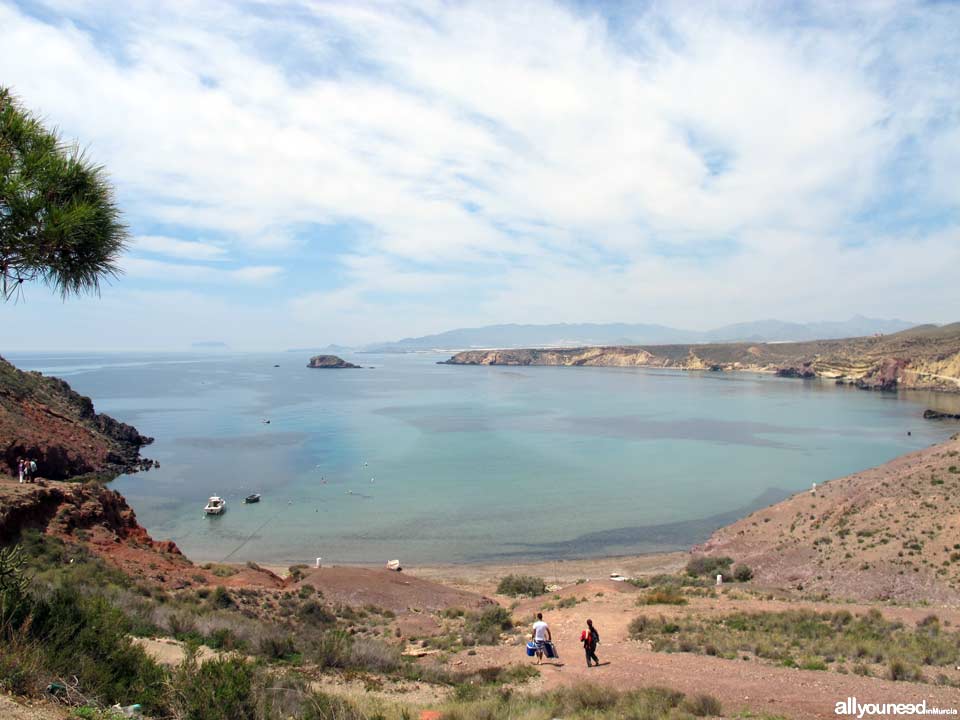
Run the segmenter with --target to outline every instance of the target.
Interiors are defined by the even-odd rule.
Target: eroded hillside
[[[152,442],[152,438],[143,436],[133,427],[96,411],[91,400],[71,389],[65,381],[35,372],[23,372],[0,357],[0,472],[17,475],[17,460],[22,457],[36,461],[40,477],[52,479],[65,479],[83,476],[111,479],[121,472],[129,472],[150,467],[153,462],[140,458],[141,447]]]
[[[730,556],[752,567],[758,584],[852,599],[911,601],[951,604],[960,603],[960,434],[945,443],[895,459],[884,465],[832,481],[757,512],[718,531],[698,550],[712,556]]]

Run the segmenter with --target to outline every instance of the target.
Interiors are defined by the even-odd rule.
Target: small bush
[[[497,589],[499,594],[515,597],[527,596],[532,597],[538,596],[546,593],[546,585],[544,579],[539,577],[520,575],[508,575],[500,580]]]
[[[314,600],[310,600],[300,606],[297,613],[300,620],[308,624],[316,626],[331,626],[335,624],[337,619],[333,613],[323,605]]]
[[[312,693],[305,701],[299,717],[303,720],[372,720],[384,717],[381,715],[369,716],[354,704],[342,698],[322,693]]]
[[[637,600],[637,605],[669,604],[676,605],[685,605],[688,601],[676,588],[667,587],[652,589]]]
[[[238,658],[209,660],[201,664],[197,662],[194,655],[189,655],[174,674],[172,685],[174,698],[173,703],[180,717],[186,717],[192,720],[256,720],[256,706],[253,695],[256,668],[252,663]]]
[[[711,695],[703,694],[699,694],[686,699],[680,704],[681,709],[697,717],[716,717],[722,715],[722,707],[720,701]]]
[[[288,568],[289,576],[292,582],[299,582],[305,576],[305,572],[308,568],[308,566],[304,564],[296,564],[298,565],[293,565]]]
[[[270,660],[283,660],[288,659],[296,654],[296,647],[292,637],[288,634],[278,631],[264,633],[260,638],[257,647],[259,654]]]
[[[753,579],[753,572],[751,568],[744,564],[738,564],[733,567],[733,577],[738,582],[747,582]]]
[[[922,674],[914,668],[908,665],[899,659],[895,659],[890,662],[888,668],[888,679],[896,681],[905,681],[922,680]]]
[[[498,643],[501,633],[513,628],[513,621],[510,612],[498,605],[489,608],[478,614],[468,616],[466,627],[467,633],[475,644],[494,645]]]
[[[352,638],[346,633],[339,630],[331,630],[324,633],[320,638],[313,652],[315,662],[322,668],[347,668],[350,663],[350,652],[352,644]]]
[[[686,566],[686,570],[687,574],[693,577],[707,576],[710,577],[720,574],[724,576],[724,580],[728,579],[730,575],[730,567],[733,562],[732,558],[726,557],[693,556],[688,562]]]
[[[402,663],[400,649],[377,640],[364,638],[358,638],[353,641],[348,654],[347,664],[351,669],[379,673],[392,673],[398,670]]]
[[[628,633],[630,637],[636,639],[642,636],[653,624],[649,617],[641,615],[634,618],[628,625]]]
[[[233,607],[237,604],[224,586],[217,586],[213,592],[209,597],[209,601],[212,607],[216,609],[225,609]]]

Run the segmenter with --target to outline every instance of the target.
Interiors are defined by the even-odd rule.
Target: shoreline
[[[598,580],[609,579],[610,573],[617,572],[627,577],[642,575],[674,572],[682,567],[690,554],[690,549],[642,554],[635,554],[579,559],[562,559],[543,561],[476,563],[442,563],[403,567],[402,572],[416,577],[445,583],[458,587],[495,586],[501,577],[510,574],[534,575],[544,578],[548,584],[572,584],[579,580]],[[260,567],[284,578],[289,575],[289,568],[302,563],[255,563]],[[378,569],[385,568],[385,563],[330,563],[320,567]],[[246,563],[213,563],[244,567]],[[308,568],[315,568],[311,563]]]
[[[732,527],[740,525],[759,511],[775,511],[780,506],[806,496],[809,491],[799,490],[770,503],[739,509],[737,517],[728,520],[712,531],[706,540],[692,544],[684,549],[610,555],[603,554],[593,557],[518,560],[514,561],[445,562],[403,566],[403,572],[411,576],[490,594],[503,576],[511,574],[540,576],[550,585],[570,585],[582,580],[593,581],[609,579],[613,572],[627,577],[676,572],[682,570],[691,554],[701,548],[708,547],[711,539],[721,536]],[[835,483],[840,487],[883,476],[942,451],[955,452],[952,448],[960,437],[960,432],[921,449],[910,451],[885,462],[817,484],[821,495],[829,494]],[[313,570],[313,563],[294,562],[288,563],[252,561],[283,579],[288,576],[290,567],[301,564]],[[323,563],[320,567],[359,568],[373,570],[386,568],[384,562]],[[243,567],[246,563],[211,563]],[[199,566],[207,561],[192,561]]]

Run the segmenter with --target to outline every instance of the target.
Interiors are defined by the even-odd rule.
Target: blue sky
[[[804,321],[871,315],[939,322],[960,320],[956,273],[960,259],[960,4],[907,2],[817,3],[358,2],[308,1],[121,3],[92,0],[0,1],[0,81],[110,170],[133,237],[121,277],[98,297],[62,302],[42,286],[28,287],[25,302],[1,307],[5,349],[187,349],[191,342],[218,340],[244,350],[358,343],[501,322],[651,322],[698,329],[765,317]]]

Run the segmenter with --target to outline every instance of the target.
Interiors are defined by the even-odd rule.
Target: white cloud
[[[282,268],[275,266],[249,266],[236,269],[226,269],[202,265],[175,263],[135,257],[124,257],[119,264],[124,276],[181,283],[262,284],[270,281],[281,274]]]
[[[824,3],[798,7],[654,4],[613,24],[599,14],[544,0],[522,3],[275,3],[247,13],[242,3],[196,2],[125,7],[106,2],[51,5],[62,20],[38,20],[0,0],[0,78],[108,166],[131,213],[153,226],[185,228],[183,237],[144,233],[124,263],[128,277],[215,285],[268,283],[284,271],[301,277],[280,300],[291,312],[277,323],[293,338],[321,322],[332,341],[338,331],[359,340],[503,321],[630,320],[704,326],[771,315],[808,320],[860,312],[945,321],[960,315],[960,303],[941,269],[957,231],[960,124],[955,112],[960,56],[954,40],[960,9],[946,4],[898,2],[845,6]],[[301,229],[338,224],[363,228],[351,241]],[[181,264],[140,257],[140,253],[193,262]]]
[[[133,238],[132,249],[142,252],[167,256],[180,259],[208,261],[225,259],[226,251],[223,247],[210,243],[195,241],[186,241],[163,236],[151,235],[143,235]]]

